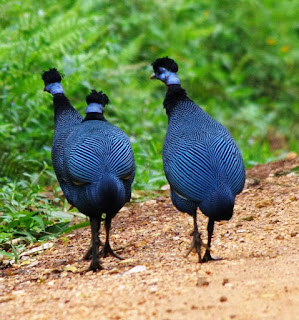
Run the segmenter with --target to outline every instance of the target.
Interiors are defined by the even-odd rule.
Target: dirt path
[[[0,270],[0,319],[38,320],[61,319],[141,320],[146,319],[170,320],[227,319],[299,319],[299,253],[298,249],[299,199],[298,173],[299,157],[290,161],[282,161],[249,169],[247,186],[237,199],[234,216],[229,222],[217,223],[212,244],[213,256],[221,256],[223,260],[200,265],[196,261],[196,255],[192,253],[188,258],[183,258],[191,242],[192,218],[173,209],[167,191],[155,199],[140,203],[131,204],[122,210],[113,221],[111,240],[113,247],[120,247],[119,252],[126,260],[118,261],[113,258],[106,258],[103,263],[105,270],[95,273],[85,271],[90,263],[80,260],[88,246],[90,237],[89,229],[78,230],[55,241],[53,247],[36,256],[30,256],[19,265]],[[207,219],[199,213],[199,225],[205,240]],[[297,166],[297,174],[289,170]]]

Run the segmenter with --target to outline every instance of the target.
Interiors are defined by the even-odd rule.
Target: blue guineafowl
[[[171,197],[174,206],[179,210],[187,213],[193,217],[194,223],[193,241],[187,255],[195,248],[199,258],[199,262],[205,262],[213,259],[210,253],[211,242],[215,221],[228,220],[232,217],[235,199],[236,195],[242,191],[245,180],[245,171],[242,156],[234,140],[225,127],[216,121],[189,98],[186,92],[181,86],[177,75],[178,67],[175,61],[166,57],[157,59],[152,65],[154,72],[150,79],[158,79],[164,82],[168,87],[164,103],[168,119],[168,128],[163,147],[163,162],[165,174],[170,185]],[[202,243],[197,224],[197,208],[209,218],[207,229],[208,233],[208,241],[203,259],[201,257],[201,249]]]
[[[125,133],[115,126],[107,122],[103,114],[104,108],[109,101],[107,96],[101,92],[92,91],[87,97],[86,117],[84,118],[74,109],[65,95],[61,83],[61,74],[54,68],[43,73],[42,78],[45,84],[45,90],[53,95],[55,118],[55,128],[52,149],[52,161],[57,178],[65,196],[70,204],[74,206],[81,212],[90,218],[92,239],[90,247],[85,256],[85,260],[91,258],[91,263],[89,269],[95,271],[102,268],[99,257],[105,257],[109,254],[121,259],[110,247],[109,236],[112,219],[131,197],[131,186],[135,173],[135,164],[133,152],[129,139]],[[99,237],[99,232],[103,213],[105,213],[106,242],[99,253],[100,242]]]

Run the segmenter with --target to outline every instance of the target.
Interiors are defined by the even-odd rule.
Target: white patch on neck
[[[57,94],[64,93],[63,87],[62,86],[60,82],[53,82],[55,83],[51,83],[45,86],[45,91],[46,91],[53,95]]]
[[[166,76],[166,85],[180,85],[180,81],[176,73],[174,72],[167,71]]]
[[[101,104],[93,102],[93,103],[88,104],[87,109],[86,107],[85,113],[100,113],[102,114],[104,110],[104,106]]]

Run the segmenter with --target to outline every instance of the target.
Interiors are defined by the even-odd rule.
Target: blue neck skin
[[[176,73],[168,70],[163,67],[160,67],[159,69],[160,73],[155,75],[156,78],[159,79],[164,82],[167,86],[172,85],[180,85],[180,81]]]
[[[166,85],[180,85],[180,81],[176,73],[174,72],[172,72],[168,71],[166,77]]]
[[[93,102],[93,103],[88,104],[88,105],[85,111],[86,114],[91,113],[100,113],[102,114],[104,110],[104,106],[101,104]]]
[[[64,92],[63,88],[60,82],[54,82],[56,83],[51,83],[45,86],[44,90],[48,92],[54,96],[56,94],[63,94]]]

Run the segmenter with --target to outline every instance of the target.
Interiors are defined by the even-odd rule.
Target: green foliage
[[[109,97],[112,103],[106,107],[106,119],[122,128],[131,138],[137,163],[137,171],[133,189],[157,189],[166,183],[162,168],[161,151],[167,124],[167,120],[162,104],[166,88],[159,82],[151,82],[148,78],[152,71],[150,64],[158,57],[168,55],[179,63],[179,76],[190,97],[230,130],[240,147],[247,166],[275,159],[292,150],[297,151],[299,111],[295,71],[298,67],[298,28],[296,17],[296,2],[292,0],[273,1],[243,0],[239,1],[215,0],[118,1],[114,0],[47,0],[37,3],[33,0],[15,1],[2,1],[0,15],[0,140],[0,175],[3,186],[1,190],[4,216],[9,212],[19,216],[19,220],[28,225],[27,214],[33,230],[44,230],[46,226],[44,220],[26,209],[28,204],[36,206],[38,202],[38,192],[34,189],[36,184],[27,184],[47,163],[49,167],[36,181],[41,188],[52,185],[56,180],[51,168],[50,153],[53,130],[53,110],[51,96],[43,92],[43,84],[40,78],[42,71],[54,66],[64,73],[63,85],[67,95],[75,107],[83,114],[85,107],[85,97],[91,89],[103,90]],[[11,191],[17,197],[25,194],[24,202],[8,195]],[[13,221],[6,218],[6,226]]]
[[[30,244],[40,240],[44,240],[55,237],[65,231],[69,226],[69,220],[58,218],[51,214],[51,208],[58,199],[52,199],[52,205],[42,191],[40,186],[36,183],[38,176],[30,182],[27,180],[21,180],[17,182],[11,182],[2,180],[3,185],[0,189],[0,248],[8,249],[12,249],[13,255],[17,259],[18,253],[24,249],[24,243]],[[12,241],[15,238],[22,239],[21,244],[14,245]],[[39,174],[46,172],[47,167]]]

